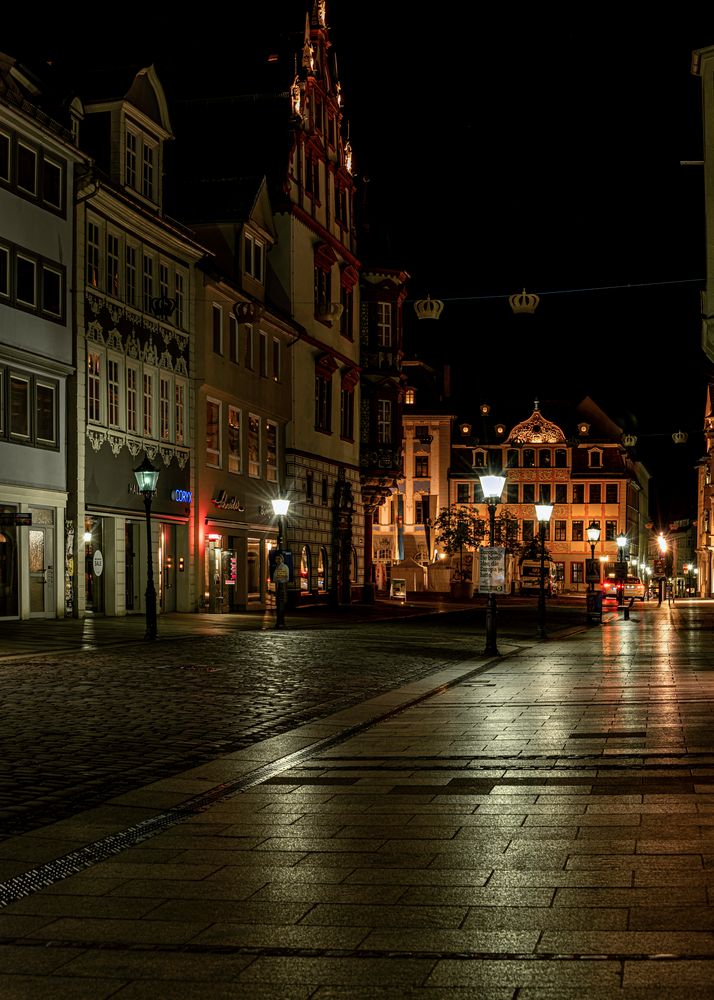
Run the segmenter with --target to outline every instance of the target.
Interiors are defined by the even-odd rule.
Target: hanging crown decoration
[[[428,294],[426,299],[418,300],[414,303],[414,309],[419,320],[428,319],[439,319],[445,304],[440,300],[432,300]]]
[[[514,314],[533,314],[535,311],[540,301],[539,296],[533,293],[528,293],[527,293],[524,287],[521,293],[509,296],[509,303]]]

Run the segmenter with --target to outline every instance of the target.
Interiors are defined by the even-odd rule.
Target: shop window
[[[311,566],[310,551],[308,546],[303,546],[301,551],[300,568],[299,575],[301,592],[308,592],[310,589],[310,584]]]
[[[582,584],[584,581],[584,563],[580,562],[571,563],[571,582],[574,584]]]
[[[327,591],[328,572],[328,562],[327,551],[324,546],[320,546],[318,550],[317,583],[317,587],[318,591],[323,592]]]

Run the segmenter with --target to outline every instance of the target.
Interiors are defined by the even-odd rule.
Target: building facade
[[[415,475],[434,470],[437,474],[426,481],[430,490],[439,489],[436,511],[454,505],[467,505],[487,526],[489,510],[483,500],[479,476],[489,472],[502,473],[506,480],[497,515],[511,520],[515,526],[514,540],[521,549],[539,535],[534,504],[547,501],[555,506],[546,533],[547,546],[556,569],[559,591],[567,593],[584,593],[587,588],[585,561],[592,555],[586,529],[593,523],[600,529],[600,539],[595,546],[595,558],[605,565],[624,557],[634,575],[641,575],[647,555],[648,474],[622,444],[622,431],[590,398],[572,404],[554,403],[542,409],[538,402],[528,418],[514,423],[498,417],[498,408],[484,403],[471,420],[435,419],[422,414],[405,417],[405,489],[406,533],[415,535],[415,548],[422,542],[426,554],[427,515],[424,507],[425,481]],[[509,570],[509,590],[519,591],[518,550],[514,547]],[[440,545],[429,545],[430,566],[440,566]],[[624,553],[618,550],[617,536],[623,533],[628,537]],[[449,590],[443,573],[435,575],[440,590]],[[477,560],[471,560],[471,579],[477,583]],[[433,590],[429,582],[429,566],[420,578]],[[446,476],[443,469],[445,453],[449,455]],[[417,575],[415,590],[424,589]],[[391,529],[398,514],[391,511]],[[435,465],[432,459],[434,453],[439,456]]]
[[[68,519],[67,436],[68,387],[74,373],[73,342],[74,310],[72,292],[75,251],[73,201],[75,177],[83,163],[70,117],[47,107],[39,82],[11,57],[0,54],[0,470],[0,618],[63,617],[72,607],[71,581],[66,574],[65,550],[73,551],[74,523],[71,514]]]
[[[76,223],[77,228],[75,390],[70,407],[73,423],[70,444],[71,511],[75,527],[72,614],[81,617],[90,612],[116,616],[145,612],[148,553],[144,503],[133,470],[146,456],[160,471],[151,514],[151,553],[159,612],[192,611],[198,602],[190,569],[194,561],[193,502],[196,486],[192,447],[195,434],[194,368],[195,358],[196,265],[206,252],[190,232],[163,214],[164,144],[173,137],[164,92],[152,66],[124,81],[113,81],[113,96],[103,100],[85,99],[80,143],[93,160],[77,186]]]

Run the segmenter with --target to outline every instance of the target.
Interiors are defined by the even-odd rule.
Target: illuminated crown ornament
[[[509,296],[509,303],[514,314],[533,314],[535,311],[540,301],[539,296],[533,293],[529,293],[523,288],[521,293]]]
[[[418,300],[414,303],[414,309],[419,320],[431,319],[438,320],[444,307],[443,301],[437,299],[433,300],[428,294],[426,299]]]
[[[634,447],[637,442],[637,436],[633,434],[624,434],[622,437],[622,442],[625,447],[630,448]]]
[[[680,430],[672,433],[672,439],[675,444],[684,444],[688,441],[688,436],[686,432]]]

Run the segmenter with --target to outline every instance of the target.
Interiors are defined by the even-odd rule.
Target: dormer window
[[[405,391],[405,404],[409,405],[413,405],[415,402],[415,390],[412,388],[407,388]]]
[[[589,462],[589,466],[592,468],[598,468],[602,467],[602,452],[598,449],[593,449],[588,452]]]
[[[158,159],[159,146],[157,142],[135,128],[127,127],[125,134],[124,185],[139,193],[145,198],[155,203],[158,203],[157,177],[159,168]]]
[[[265,244],[249,233],[244,233],[244,269],[246,274],[262,284],[264,280]]]

